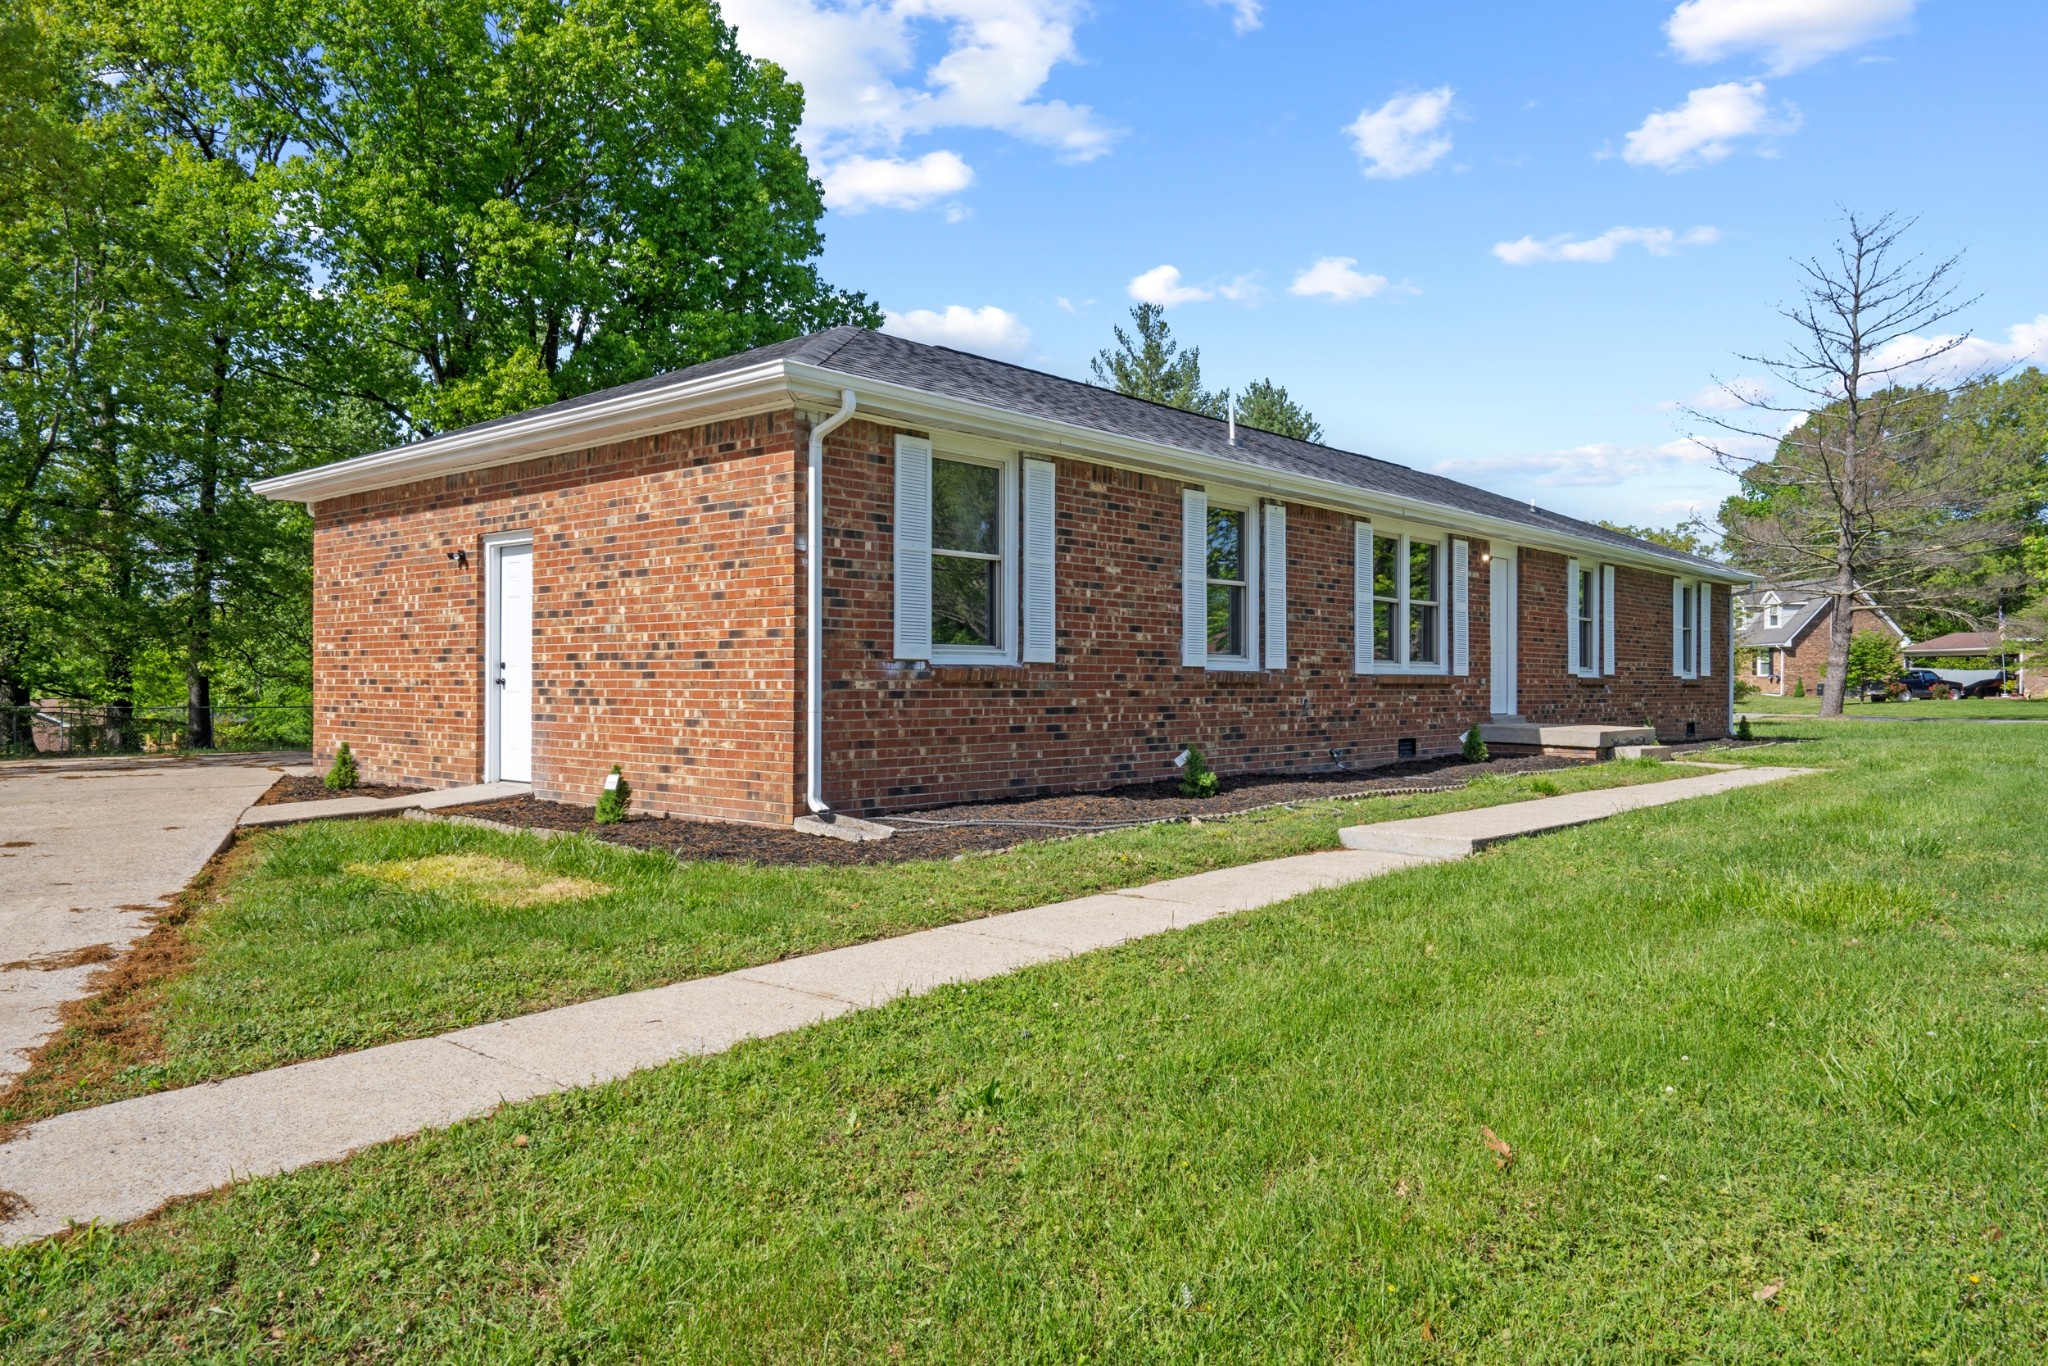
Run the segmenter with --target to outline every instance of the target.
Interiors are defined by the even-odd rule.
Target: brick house
[[[776,824],[825,807],[857,814],[1159,779],[1192,741],[1221,773],[1322,771],[1453,752],[1475,722],[1654,724],[1663,738],[1725,736],[1731,727],[1731,570],[1434,475],[1229,424],[978,357],[849,327],[837,329],[257,485],[264,494],[308,503],[314,519],[315,750],[350,741],[365,780],[429,786],[526,779],[542,797],[586,803],[613,762],[623,765],[641,811]]]
[[[1826,587],[1818,581],[1758,584],[1737,596],[1737,646],[1750,683],[1764,696],[1790,696],[1802,684],[1806,695],[1818,695],[1825,673],[1834,605]],[[1910,642],[1905,632],[1859,588],[1851,622],[1852,634],[1874,630],[1892,634],[1904,646]]]

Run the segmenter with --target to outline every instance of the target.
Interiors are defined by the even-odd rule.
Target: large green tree
[[[1094,383],[1134,398],[1213,416],[1223,416],[1226,392],[1211,392],[1204,387],[1198,346],[1183,348],[1174,339],[1163,307],[1145,302],[1131,309],[1132,332],[1113,326],[1114,343],[1090,360]]]
[[[357,342],[329,383],[371,399],[422,435],[846,322],[879,326],[879,313],[863,296],[833,289],[820,279],[822,192],[793,136],[802,116],[802,91],[775,66],[748,58],[709,0],[363,0],[348,6],[249,7],[279,38],[244,56],[222,43],[257,118],[276,120],[305,151],[293,214],[334,300],[332,326]]]
[[[1308,442],[1321,442],[1324,430],[1310,412],[1293,400],[1285,388],[1267,378],[1250,382],[1234,400],[1236,421],[1242,425]]]
[[[308,528],[302,512],[250,496],[249,481],[838,323],[880,321],[871,305],[819,279],[821,193],[794,141],[802,93],[775,68],[746,59],[709,0],[441,4],[418,0],[157,0],[124,9],[88,0],[28,0],[0,22],[0,702],[53,693],[99,697],[122,715],[137,701],[187,700],[202,744],[220,679],[239,702],[307,681]]]

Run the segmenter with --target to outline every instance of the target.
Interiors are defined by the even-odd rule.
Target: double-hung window
[[[1673,672],[1675,676],[1688,679],[1704,678],[1712,675],[1711,652],[1711,615],[1713,596],[1711,585],[1696,580],[1674,579],[1672,587],[1673,637]],[[1759,653],[1760,666],[1767,670],[1769,650]]]
[[[1616,652],[1614,610],[1616,591],[1616,568],[1611,565],[1599,565],[1572,559],[1567,562],[1567,601],[1566,622],[1568,671],[1576,676],[1589,678],[1614,673]]]
[[[1359,630],[1369,634],[1369,654],[1362,640],[1357,671],[1384,673],[1444,673],[1448,654],[1448,540],[1436,533],[1359,524],[1357,530],[1357,553],[1370,572],[1361,576],[1358,594]]]
[[[1211,506],[1207,510],[1207,649],[1211,662],[1250,662],[1248,607],[1250,583],[1247,538],[1249,509]]]
[[[945,448],[936,450],[929,436],[897,435],[893,539],[896,658],[945,664],[1049,663],[1055,661],[1055,465],[960,437],[944,437]]]
[[[956,651],[1004,654],[1010,649],[1005,590],[1008,520],[1004,515],[1006,470],[998,465],[934,456],[932,463],[931,518],[931,636],[934,655]]]

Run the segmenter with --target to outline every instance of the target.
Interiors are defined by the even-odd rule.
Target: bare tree
[[[1955,379],[1941,379],[1939,362],[1967,341],[1967,333],[1942,338],[1934,330],[1976,301],[1957,298],[1955,256],[1930,264],[1901,252],[1900,239],[1914,224],[1889,213],[1868,222],[1850,213],[1832,255],[1799,262],[1803,277],[1799,299],[1777,310],[1793,326],[1795,339],[1783,354],[1739,357],[1769,373],[1771,386],[1723,384],[1735,414],[1688,411],[1694,422],[1714,430],[1700,440],[1745,489],[1723,512],[1724,541],[1739,562],[1774,580],[1818,582],[1833,602],[1821,716],[1842,715],[1854,609],[1861,591],[1887,607],[1938,606],[1944,578],[1961,579],[1988,554],[2012,543],[2019,529],[1990,515],[1999,491],[1980,454],[1946,437],[1941,425]],[[1756,457],[1758,441],[1773,455]]]

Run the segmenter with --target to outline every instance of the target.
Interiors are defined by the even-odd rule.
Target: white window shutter
[[[1451,543],[1451,659],[1453,675],[1464,676],[1469,675],[1469,648],[1470,634],[1469,611],[1469,542],[1455,538]]]
[[[1377,672],[1374,656],[1373,624],[1372,568],[1374,551],[1374,535],[1372,523],[1360,522],[1354,524],[1354,585],[1355,621],[1354,673],[1367,674]]]
[[[1608,675],[1615,674],[1616,642],[1616,568],[1612,565],[1601,566],[1600,590],[1602,599],[1600,613],[1601,645],[1601,672]]]
[[[1699,622],[1697,630],[1698,674],[1703,678],[1713,676],[1712,661],[1713,586],[1709,583],[1703,582],[1698,585]]]
[[[1672,652],[1674,677],[1688,677],[1688,661],[1684,658],[1683,635],[1685,609],[1684,580],[1674,578],[1672,582]]]
[[[1581,598],[1581,562],[1571,558],[1567,563],[1568,592],[1567,597],[1567,632],[1568,672],[1575,674],[1585,671],[1585,662],[1581,659],[1579,621],[1582,609]]]
[[[1265,667],[1270,670],[1285,670],[1288,660],[1287,627],[1287,513],[1284,504],[1269,504],[1264,509],[1263,580],[1265,644]]]
[[[1026,459],[1023,463],[1023,552],[1022,559],[1023,601],[1022,660],[1026,663],[1054,663],[1056,658],[1055,625],[1055,466],[1050,460]]]
[[[895,439],[894,564],[895,658],[926,661],[931,655],[931,526],[932,444],[927,438],[898,434]],[[822,547],[812,547],[812,554],[822,553]]]
[[[1183,488],[1183,540],[1182,573],[1183,623],[1182,662],[1185,667],[1205,668],[1207,664],[1207,497],[1203,489]]]

